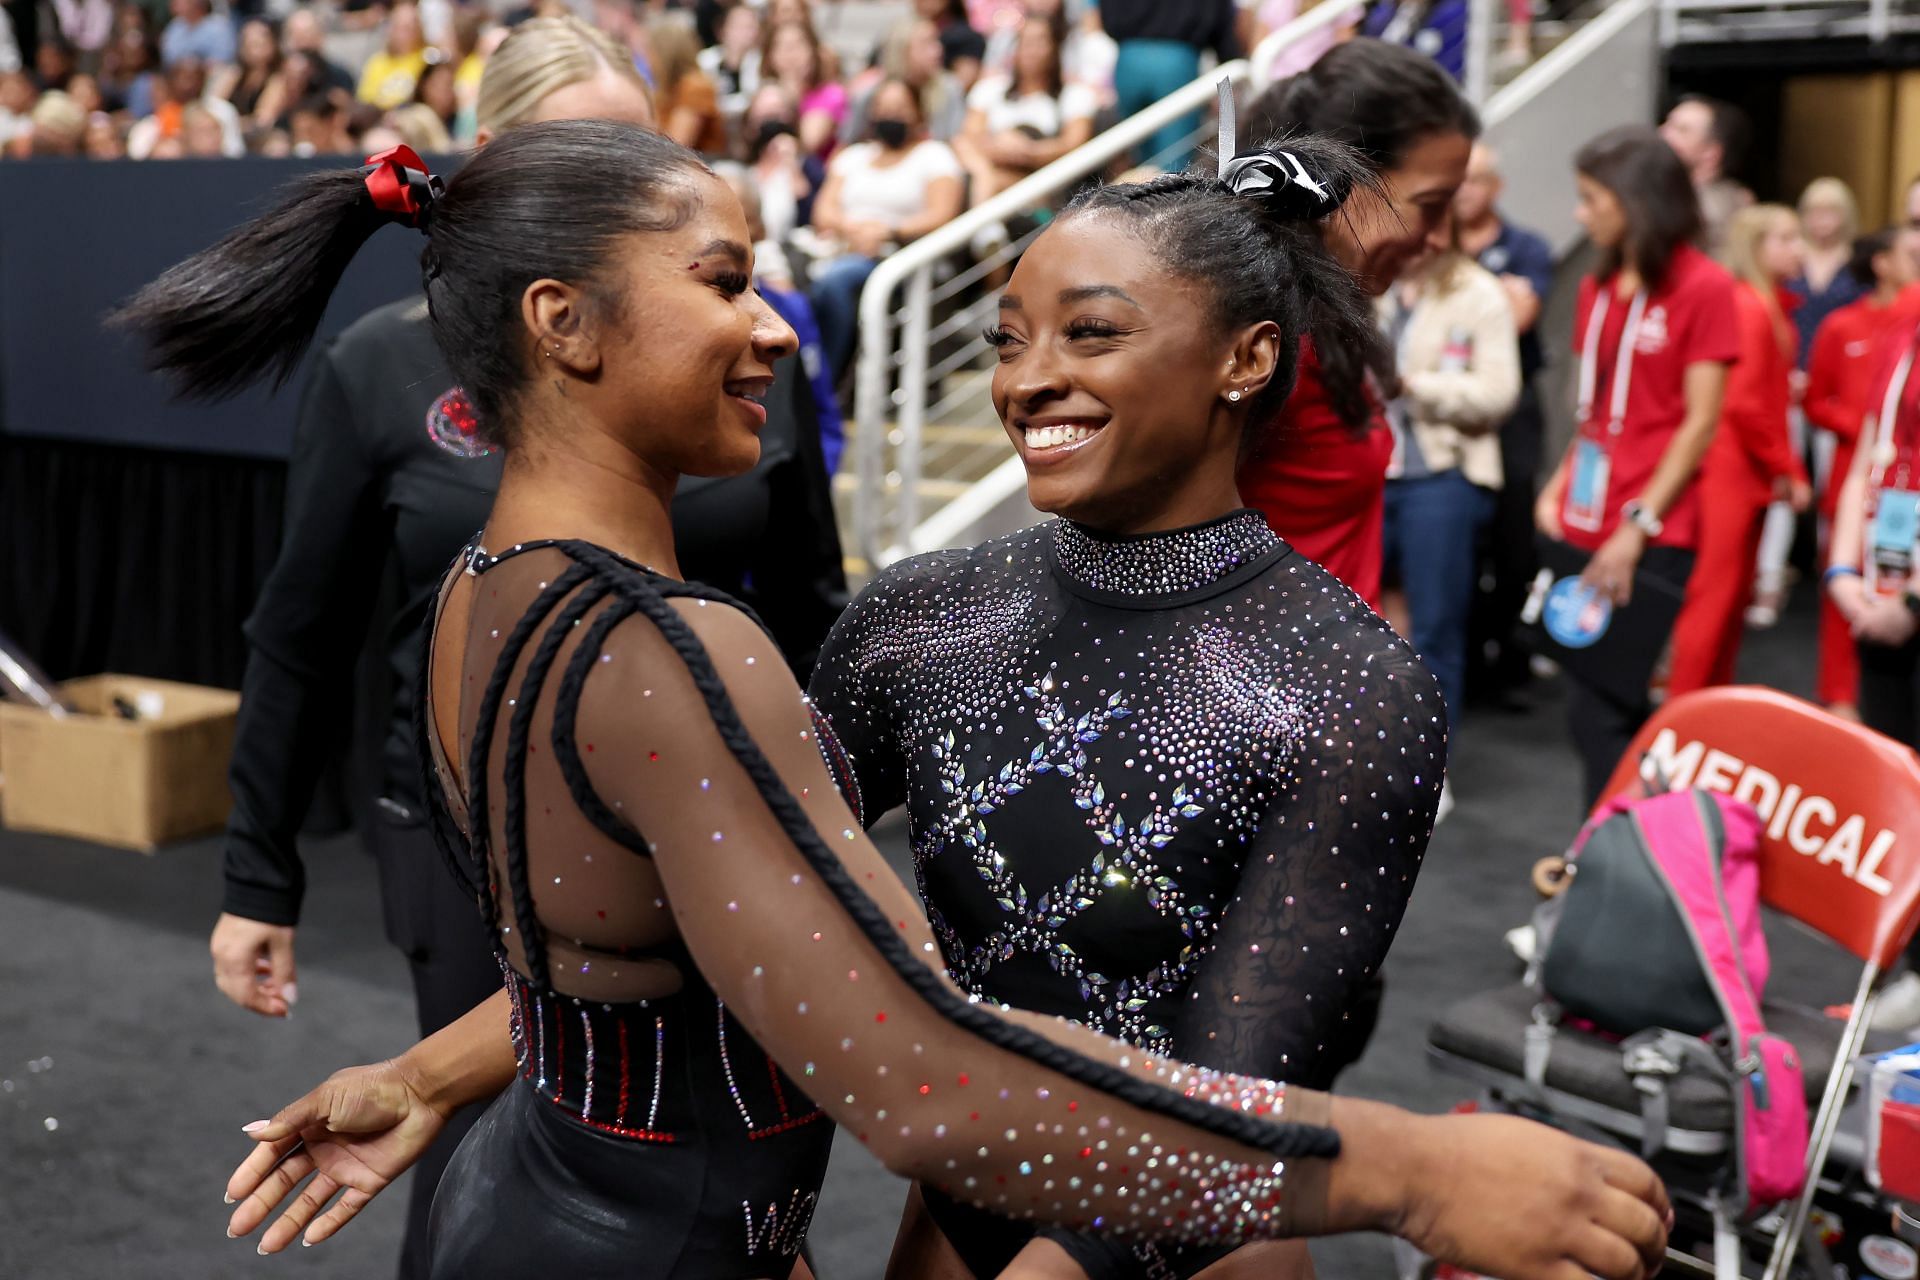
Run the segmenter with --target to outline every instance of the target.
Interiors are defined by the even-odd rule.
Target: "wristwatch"
[[[1634,499],[1625,503],[1621,513],[1623,518],[1651,538],[1659,537],[1664,529],[1664,524],[1640,499]]]

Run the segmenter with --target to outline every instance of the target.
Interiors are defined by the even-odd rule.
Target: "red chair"
[[[1898,743],[1774,690],[1735,686],[1678,697],[1658,711],[1636,738],[1608,786],[1609,795],[1658,787],[1719,791],[1751,803],[1762,817],[1761,893],[1764,903],[1812,929],[1863,962],[1849,1016],[1835,1037],[1833,1020],[1769,1005],[1769,1028],[1795,1042],[1805,1065],[1812,1112],[1806,1189],[1790,1209],[1774,1240],[1764,1280],[1783,1280],[1801,1237],[1885,972],[1896,963],[1920,920],[1920,758]],[[1489,1088],[1620,1136],[1640,1139],[1644,1125],[1627,1083],[1624,1096],[1605,1072],[1608,1059],[1617,1067],[1619,1048],[1592,1035],[1556,1031],[1554,1055],[1568,1048],[1568,1062],[1557,1080],[1550,1071],[1543,1089],[1521,1078],[1520,1050],[1534,997],[1530,987],[1472,996],[1444,1014],[1429,1033],[1437,1064],[1466,1074]],[[1728,1150],[1726,1134],[1712,1132],[1731,1109],[1676,1089],[1676,1112],[1665,1149],[1702,1158]],[[1742,1273],[1729,1215],[1716,1205],[1716,1276],[1733,1280]]]

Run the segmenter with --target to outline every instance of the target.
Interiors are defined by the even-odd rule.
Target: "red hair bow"
[[[375,207],[396,221],[423,231],[432,206],[443,190],[441,179],[431,173],[424,162],[409,146],[401,145],[369,157],[363,170],[367,190]]]

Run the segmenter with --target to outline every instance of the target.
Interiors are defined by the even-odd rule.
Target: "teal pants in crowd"
[[[1195,46],[1176,41],[1152,40],[1131,40],[1120,43],[1114,77],[1118,111],[1123,120],[1194,81],[1199,75],[1201,51]],[[1197,111],[1160,128],[1151,135],[1137,161],[1155,163],[1169,172],[1184,168],[1192,152],[1190,140],[1201,124],[1201,114]]]

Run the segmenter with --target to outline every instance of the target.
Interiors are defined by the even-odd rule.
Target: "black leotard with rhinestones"
[[[937,944],[911,896],[864,837],[829,776],[806,706],[768,637],[725,597],[651,574],[591,544],[563,541],[471,555],[435,613],[463,610],[462,640],[432,654],[461,668],[429,682],[438,697],[458,677],[458,712],[423,722],[450,861],[492,928],[508,975],[521,1075],[472,1131],[442,1182],[433,1223],[434,1275],[468,1280],[537,1274],[683,1280],[786,1276],[823,1169],[830,1116],[897,1169],[991,1212],[1100,1233],[1212,1243],[1286,1235],[1293,1197],[1316,1204],[1336,1141],[1319,1095],[1167,1060],[1056,1019],[970,1002],[943,972]]]
[[[966,550],[922,555],[888,569],[860,597],[831,634],[810,690],[868,822],[904,802],[918,879],[950,975],[971,995],[1061,1015],[1144,1047],[1221,1069],[1325,1085],[1352,1003],[1380,965],[1408,899],[1432,826],[1445,753],[1444,709],[1433,680],[1406,646],[1347,587],[1276,539],[1257,513],[1243,511],[1194,529],[1115,540],[1059,520]],[[1023,1237],[956,1214],[930,1195],[937,1216],[980,1274],[990,1274]]]

